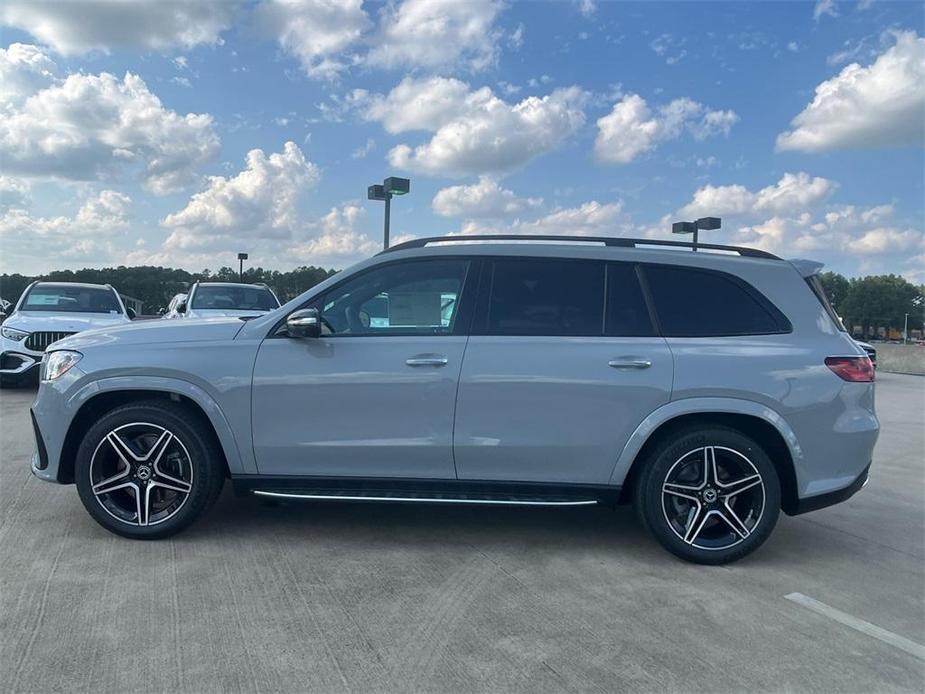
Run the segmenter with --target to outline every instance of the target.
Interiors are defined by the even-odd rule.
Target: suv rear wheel
[[[88,431],[79,448],[75,466],[76,482],[81,500],[92,517],[107,530],[134,539],[157,539],[175,534],[201,515],[217,498],[224,481],[224,469],[211,432],[181,404],[168,401],[147,401],[120,407],[106,414]]]
[[[685,429],[670,436],[657,445],[648,458],[634,490],[636,509],[646,527],[667,550],[686,560],[703,564],[723,564],[742,558],[756,549],[767,539],[777,522],[780,508],[780,484],[773,463],[756,442],[738,431],[720,426]]]

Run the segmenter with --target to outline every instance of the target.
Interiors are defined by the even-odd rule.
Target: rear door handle
[[[414,367],[419,366],[444,366],[449,362],[446,356],[434,354],[424,354],[420,355],[416,355],[405,360],[406,365]]]
[[[608,361],[608,366],[618,369],[646,369],[652,366],[651,361],[647,359],[633,358],[622,358]]]

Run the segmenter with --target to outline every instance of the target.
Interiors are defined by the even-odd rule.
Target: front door
[[[533,258],[498,258],[490,263],[487,299],[478,309],[460,378],[455,429],[455,456],[459,479],[563,483],[607,484],[618,457],[631,434],[649,413],[669,400],[672,381],[672,357],[665,340],[655,334],[633,264],[585,260]]]
[[[464,295],[470,262],[463,258],[429,258],[400,261],[379,266],[344,280],[311,304],[322,312],[323,333],[320,338],[292,338],[283,334],[266,338],[258,351],[253,379],[252,420],[256,460],[260,473],[277,475],[394,477],[449,479],[456,478],[452,448],[453,418],[457,384],[466,344],[467,299]]]

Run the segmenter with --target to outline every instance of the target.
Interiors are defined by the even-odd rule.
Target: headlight
[[[80,361],[82,354],[78,352],[65,350],[58,350],[46,354],[43,360],[42,367],[42,380],[49,381],[57,379],[64,374]]]
[[[20,341],[26,338],[30,334],[27,332],[8,327],[0,327],[0,334],[6,338],[15,341]]]

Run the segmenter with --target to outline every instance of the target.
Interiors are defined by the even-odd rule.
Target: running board
[[[252,489],[253,494],[264,497],[287,499],[334,501],[350,501],[416,503],[477,504],[485,505],[508,506],[560,507],[596,505],[600,501],[595,498],[519,496],[511,495],[465,494],[440,494],[390,493],[386,491],[363,493],[356,490],[343,491],[331,490],[278,490]]]

